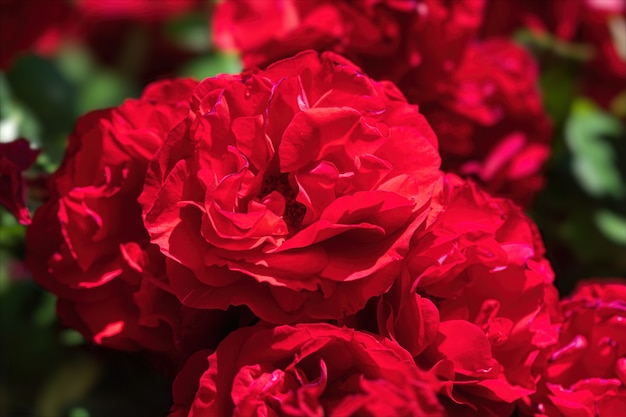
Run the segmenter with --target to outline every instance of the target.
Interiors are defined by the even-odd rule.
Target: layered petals
[[[262,319],[277,323],[291,322],[305,318],[326,319],[339,318],[357,311],[371,298],[388,290],[401,268],[411,235],[428,215],[428,204],[440,172],[435,137],[415,107],[408,105],[391,84],[373,82],[349,61],[335,55],[307,52],[274,64],[264,71],[254,71],[240,76],[221,76],[203,81],[193,93],[191,115],[170,134],[150,165],[141,199],[144,221],[152,240],[166,256],[171,291],[186,305],[197,308],[226,308],[230,305],[247,305]]]
[[[204,350],[192,356],[177,378],[173,385],[174,403],[170,416],[250,416],[254,415],[333,416],[443,416],[443,409],[436,398],[437,380],[416,367],[409,354],[393,342],[365,333],[321,323],[274,327],[260,326],[240,329],[228,336],[211,356]]]

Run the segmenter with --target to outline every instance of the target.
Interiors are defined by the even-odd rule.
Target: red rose
[[[478,181],[494,194],[508,197],[523,205],[527,205],[543,184],[542,168],[549,155],[550,148],[551,128],[549,120],[543,109],[537,84],[538,80],[536,64],[528,52],[506,40],[491,40],[471,45],[450,82],[441,88],[436,100],[421,104],[420,110],[432,125],[439,139],[443,169]]]
[[[35,161],[40,151],[31,149],[28,141],[24,139],[19,139],[15,141],[7,143],[0,143],[0,205],[4,206],[22,224],[27,225],[31,223],[30,214],[25,204],[25,184],[22,176],[22,172],[29,168]]]
[[[478,410],[478,415],[505,415],[512,412],[515,400],[534,391],[535,387],[531,371],[532,362],[540,350],[557,340],[554,323],[558,295],[552,284],[553,274],[544,254],[544,249],[535,224],[510,200],[491,197],[476,186],[453,175],[444,178],[436,210],[426,228],[417,232],[412,241],[407,263],[408,281],[401,284],[403,290],[383,295],[388,313],[378,320],[384,334],[388,333],[418,356],[416,361],[424,367],[433,367],[432,371],[446,382],[446,390],[452,401],[465,407],[447,403],[453,416]]]
[[[157,82],[148,87],[139,99],[127,100],[120,107],[89,113],[81,118],[69,140],[68,150],[61,166],[51,177],[49,185],[51,197],[35,214],[32,225],[27,229],[26,256],[35,280],[59,297],[58,313],[63,322],[80,330],[87,338],[105,346],[132,350],[143,348],[162,352],[174,349],[173,332],[179,318],[180,304],[176,298],[157,286],[164,269],[163,258],[156,247],[151,246],[141,218],[141,208],[137,202],[149,159],[161,145],[168,131],[189,113],[188,101],[196,82],[189,80]]]
[[[174,403],[170,417],[193,416],[197,417],[220,416],[284,415],[313,416],[426,416],[433,417],[445,415],[435,395],[436,382],[416,367],[410,355],[396,344],[386,339],[379,339],[369,334],[326,324],[300,324],[293,326],[281,326],[273,328],[255,327],[239,329],[227,337],[211,356],[202,351],[192,357],[176,379],[173,387]]]
[[[140,200],[144,210],[144,222],[153,240],[166,256],[171,289],[185,305],[198,308],[226,308],[230,305],[246,305],[265,321],[290,322],[305,318],[337,318],[360,310],[369,298],[387,291],[400,270],[411,234],[427,215],[426,209],[440,171],[435,137],[415,106],[409,106],[392,84],[374,82],[349,62],[336,55],[307,52],[270,66],[267,70],[207,79],[194,91],[191,117],[171,132],[165,144],[150,165]]]
[[[65,0],[1,0],[0,5],[0,69],[7,69],[17,55],[34,49],[36,45],[47,33],[60,27],[61,22],[68,9]]]
[[[535,366],[540,377],[539,390],[537,394],[526,399],[522,414],[526,415],[560,417],[617,417],[623,415],[626,404],[626,280],[622,279],[612,280],[590,280],[580,283],[572,296],[561,302],[564,318],[560,328],[558,343],[545,350]]]
[[[285,58],[306,49],[329,50],[342,54],[360,66],[371,78],[391,80],[396,83],[413,103],[437,95],[436,84],[444,81],[460,59],[468,41],[481,24],[483,0],[464,0],[451,2],[440,0],[399,1],[395,0],[321,1],[279,0],[262,1],[248,0],[227,0],[219,3],[215,11],[213,25],[215,43],[222,48],[240,50],[245,67],[264,66],[278,59]]]

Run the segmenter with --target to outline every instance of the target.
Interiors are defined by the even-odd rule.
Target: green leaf
[[[32,113],[25,107],[21,103],[17,101],[11,91],[11,88],[5,75],[0,72],[0,142],[10,142],[22,137],[26,138],[38,147],[41,146],[40,129],[39,123]]]
[[[565,41],[551,34],[545,32],[541,33],[528,29],[524,29],[516,32],[513,37],[514,41],[523,45],[532,50],[546,50],[564,58],[580,61],[588,61],[593,57],[594,51],[592,46],[588,44],[576,43]]]
[[[68,414],[68,417],[90,417],[90,414],[88,410],[82,407],[75,407],[71,408]]]
[[[62,74],[76,86],[76,97],[77,107],[76,118],[90,111],[120,105],[127,98],[137,95],[136,87],[118,72],[97,66],[90,52],[85,48],[75,45],[66,45],[56,57],[56,61]]]
[[[78,331],[71,329],[64,329],[59,335],[60,342],[65,346],[73,346],[82,345],[85,341],[82,335]]]
[[[568,146],[573,155],[571,169],[580,186],[589,194],[595,197],[611,196],[616,199],[620,199],[626,196],[626,187],[617,165],[617,155],[611,143],[612,139],[616,141],[624,135],[624,128],[619,121],[597,107],[591,102],[585,99],[579,99],[574,102],[570,116],[565,125],[565,138]]]
[[[57,65],[53,62],[37,56],[26,56],[16,61],[7,76],[11,90],[15,98],[30,110],[45,128],[43,132],[44,140],[59,133],[68,132],[74,124],[76,109],[76,87],[66,78]]]
[[[91,74],[89,82],[82,85],[78,98],[78,107],[81,114],[94,110],[120,105],[125,99],[136,95],[133,85],[115,73],[104,70],[100,70]]]
[[[610,240],[618,244],[626,246],[626,218],[606,209],[601,209],[595,213],[594,220],[599,230]]]
[[[180,71],[180,75],[194,78],[200,80],[220,74],[236,74],[242,71],[242,65],[239,56],[235,54],[218,53],[204,56],[195,59],[186,64]]]
[[[44,292],[42,298],[42,300],[38,307],[34,312],[32,318],[34,324],[39,327],[46,327],[50,326],[55,322],[56,318],[56,297],[52,293]]]
[[[168,39],[183,49],[198,53],[207,52],[211,49],[211,35],[209,27],[209,18],[203,13],[191,13],[183,15],[168,22],[165,28],[165,34]]]
[[[68,79],[75,84],[82,84],[88,82],[91,76],[96,69],[94,61],[92,56],[86,48],[79,45],[67,44],[56,54],[56,62],[62,74]]]

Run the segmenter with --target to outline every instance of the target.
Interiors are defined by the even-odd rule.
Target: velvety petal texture
[[[204,80],[193,92],[190,115],[168,135],[166,142],[150,163],[140,201],[151,240],[166,255],[170,290],[188,307],[225,309],[231,305],[246,305],[261,318],[278,324],[307,319],[334,319],[359,311],[370,298],[388,290],[401,270],[411,236],[428,215],[432,193],[440,174],[436,137],[415,106],[410,106],[392,84],[372,81],[350,62],[332,53],[321,54],[309,51],[279,62],[262,71],[256,70],[237,76],[224,75]]]
[[[558,342],[543,350],[534,365],[534,371],[539,379],[538,393],[523,399],[522,415],[568,417],[588,416],[617,417],[623,414],[626,403],[626,281],[622,278],[605,278],[582,281],[570,297],[562,300],[563,321],[560,326]]]
[[[395,319],[398,323],[407,322],[422,323],[393,329],[402,335],[402,340],[430,340],[417,348],[411,348],[418,364],[432,369],[447,384],[450,401],[468,408],[453,406],[454,413],[468,413],[471,408],[479,415],[503,415],[513,410],[515,400],[534,391],[535,385],[531,372],[532,363],[540,350],[557,341],[556,324],[558,320],[558,295],[552,284],[553,273],[544,255],[544,248],[535,225],[518,207],[509,200],[491,197],[473,183],[450,174],[442,178],[441,194],[434,200],[433,217],[413,238],[407,260],[408,279],[404,304],[388,301],[396,306]],[[423,302],[424,298],[431,300],[437,312],[438,328],[434,324],[433,307]],[[426,338],[425,327],[438,329]]]
[[[145,349],[170,354],[176,350],[175,341],[181,320],[180,315],[181,305],[175,297],[161,288],[165,269],[164,259],[156,246],[151,245],[141,217],[141,209],[136,200],[141,191],[148,162],[164,140],[168,131],[189,113],[189,99],[196,82],[189,80],[155,82],[147,88],[139,99],[129,99],[119,107],[89,113],[81,118],[69,140],[68,150],[61,166],[51,177],[49,183],[50,198],[38,210],[27,232],[26,259],[35,280],[58,297],[57,312],[64,323],[77,329],[96,344],[127,350]]]
[[[174,403],[170,417],[192,416],[196,417],[223,416],[360,416],[437,417],[445,414],[436,397],[437,381],[429,374],[418,369],[409,354],[392,341],[361,332],[320,323],[278,327],[258,326],[239,329],[227,337],[212,355],[202,351],[191,357],[174,382]]]

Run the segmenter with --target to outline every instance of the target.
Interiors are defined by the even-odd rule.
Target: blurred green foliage
[[[583,65],[594,52],[586,45],[567,43],[547,34],[538,34],[527,30],[516,33],[515,40],[532,52],[539,62],[540,74],[539,84],[545,108],[553,121],[554,133],[551,156],[546,168],[546,185],[529,211],[539,227],[546,246],[548,256],[556,273],[556,284],[562,295],[567,295],[581,278],[623,276],[626,272],[626,135],[623,118],[626,113],[626,100],[622,109],[618,104],[607,110],[600,109],[592,100],[580,95],[580,80]]]
[[[578,99],[573,103],[570,115],[565,124],[565,139],[572,156],[571,166],[572,172],[580,185],[590,196],[597,197],[611,196],[615,199],[623,199],[626,195],[626,184],[620,175],[615,147],[611,142],[616,142],[623,138],[626,131],[619,121],[597,107],[592,101],[584,99]]]

